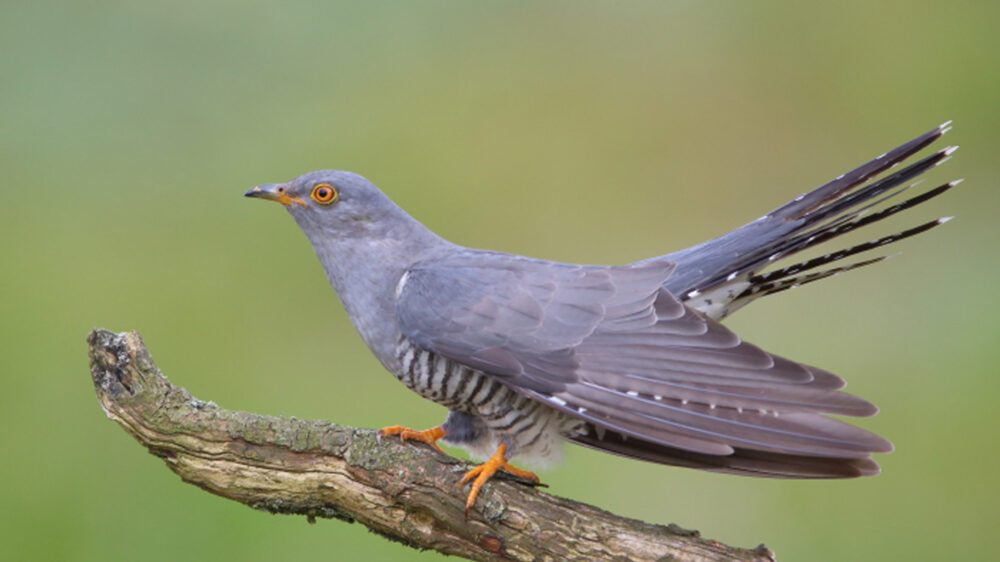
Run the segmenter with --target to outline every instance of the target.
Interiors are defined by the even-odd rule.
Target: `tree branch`
[[[185,389],[172,386],[156,367],[137,332],[117,333],[95,329],[88,337],[91,372],[98,398],[106,414],[186,481],[217,495],[266,511],[355,521],[390,539],[420,549],[430,549],[475,560],[611,559],[696,561],[745,560],[773,560],[773,554],[762,545],[751,551],[700,538],[697,532],[623,518],[591,506],[546,494],[511,477],[497,477],[485,486],[467,520],[464,514],[465,493],[456,485],[461,473],[471,467],[465,462],[441,455],[426,446],[400,443],[398,439],[378,439],[375,431],[341,426],[327,422],[280,418],[226,410],[192,397]]]

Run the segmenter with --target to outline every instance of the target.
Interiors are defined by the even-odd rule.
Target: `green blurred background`
[[[984,559],[990,556],[998,517],[997,452],[998,274],[999,3],[979,2],[618,2],[483,3],[31,2],[0,1],[0,151],[4,181],[0,194],[0,342],[3,507],[0,511],[0,558],[7,560],[335,559],[438,559],[387,542],[357,525],[264,514],[185,485],[102,414],[88,376],[84,337],[93,327],[139,330],[170,380],[227,408],[376,427],[398,423],[427,428],[443,419],[444,410],[410,393],[374,361],[349,324],[305,239],[280,207],[241,198],[248,187],[331,166],[361,172],[432,229],[459,243],[566,261],[621,264],[688,246],[744,223],[800,193],[950,118],[956,125],[943,144],[964,145],[951,162],[928,175],[928,186],[965,176],[962,187],[867,236],[948,214],[959,220],[895,248],[905,253],[883,265],[765,300],[736,315],[728,324],[759,345],[847,376],[853,391],[881,405],[881,415],[859,423],[894,440],[897,452],[879,457],[884,474],[856,481],[796,482],[738,478],[640,463],[570,447],[563,466],[541,474],[552,492],[645,520],[700,529],[708,537],[749,547],[764,541],[784,560]]]

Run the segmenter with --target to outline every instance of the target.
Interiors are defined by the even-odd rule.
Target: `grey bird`
[[[881,256],[842,265],[845,258],[927,231],[948,219],[933,220],[897,233],[783,267],[775,262],[934,198],[958,184],[956,180],[890,204],[881,204],[907,191],[915,177],[945,161],[957,147],[944,148],[889,174],[890,170],[946,133],[948,122],[729,233],[684,250],[624,266],[576,265],[465,247],[446,241],[411,217],[364,177],[349,172],[328,170],[307,173],[287,183],[256,186],[244,195],[281,202],[309,239],[333,287],[360,336],[384,367],[413,391],[451,410],[442,425],[422,432],[395,425],[381,432],[435,445],[438,440],[466,448],[473,456],[489,460],[467,473],[460,484],[472,483],[466,510],[473,505],[480,487],[500,468],[529,479],[535,475],[508,465],[512,457],[536,463],[557,457],[563,440],[628,457],[670,465],[752,476],[792,478],[830,478],[868,476],[880,472],[871,454],[892,451],[889,440],[826,415],[871,416],[878,410],[871,402],[840,391],[845,381],[827,371],[780,357],[746,342],[719,321],[752,300],[883,260]]]

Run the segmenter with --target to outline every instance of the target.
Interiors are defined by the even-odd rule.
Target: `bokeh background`
[[[566,261],[621,264],[689,246],[753,219],[792,197],[950,118],[956,125],[943,144],[964,145],[951,162],[927,175],[928,186],[965,176],[963,186],[866,237],[947,214],[959,220],[892,248],[904,253],[886,264],[762,301],[732,317],[729,325],[760,346],[847,376],[851,390],[881,405],[882,414],[859,423],[894,440],[897,452],[879,457],[884,474],[856,481],[796,482],[738,478],[639,463],[571,447],[561,468],[541,473],[551,491],[640,519],[700,529],[707,537],[751,547],[763,541],[785,560],[986,559],[998,519],[998,280],[1000,2],[352,2],[30,2],[0,1],[0,343],[3,508],[0,512],[0,558],[7,560],[307,560],[438,559],[389,543],[357,525],[263,514],[184,484],[100,412],[89,380],[84,339],[90,328],[138,329],[170,380],[227,408],[376,427],[398,423],[427,428],[443,419],[444,410],[412,394],[380,368],[351,328],[305,239],[279,206],[243,199],[246,188],[330,166],[364,173],[430,228],[459,243]]]

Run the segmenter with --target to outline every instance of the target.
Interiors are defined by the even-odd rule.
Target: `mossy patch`
[[[405,466],[419,461],[416,451],[410,448],[392,444],[380,442],[377,432],[373,430],[363,430],[357,429],[352,432],[352,439],[350,444],[344,452],[344,459],[350,464],[370,470],[389,470],[401,465]]]

